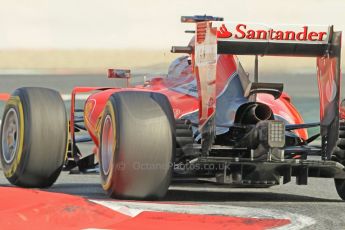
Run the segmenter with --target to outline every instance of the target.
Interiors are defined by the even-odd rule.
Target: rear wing
[[[215,22],[212,26],[217,28],[218,52],[220,54],[254,55],[276,55],[299,56],[313,57],[314,56],[323,56],[330,50],[330,46],[334,32],[333,31],[333,26],[319,26],[297,25],[277,25],[269,26],[262,24],[234,23],[221,22]]]
[[[281,25],[270,26],[258,24],[235,23],[218,21],[214,22],[208,21],[196,21],[196,35],[194,51],[196,76],[198,84],[199,100],[199,128],[202,134],[205,134],[202,139],[205,144],[205,148],[209,147],[212,141],[209,134],[214,133],[215,124],[214,123],[216,99],[215,95],[216,87],[212,80],[216,78],[216,72],[214,69],[214,64],[217,54],[252,55],[298,56],[309,57],[315,57],[317,65],[317,76],[319,89],[320,105],[320,119],[322,143],[322,155],[324,159],[330,159],[338,138],[340,90],[341,71],[340,66],[341,44],[341,32],[334,32],[333,26]]]

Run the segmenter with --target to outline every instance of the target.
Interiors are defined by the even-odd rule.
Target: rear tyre
[[[66,112],[64,103],[59,93],[53,90],[43,88],[28,87],[15,90],[8,101],[5,107],[2,119],[0,148],[1,152],[0,157],[5,177],[14,185],[24,187],[49,187],[56,181],[61,171],[67,151],[68,133]]]
[[[340,120],[339,125],[339,138],[337,142],[337,146],[333,154],[333,159],[344,165],[345,165],[345,136],[344,132],[345,128],[345,122],[344,120]],[[335,183],[336,189],[338,194],[342,200],[345,200],[345,180],[343,179],[335,179]],[[345,107],[345,101],[344,99],[341,103],[341,107]]]
[[[333,159],[344,165],[345,163],[345,122],[344,120],[340,120],[339,125],[339,135],[336,148],[335,149],[333,155],[334,156]]]
[[[338,194],[342,200],[345,200],[345,180],[343,179],[335,179],[335,182],[336,190]]]
[[[335,157],[333,159],[339,162],[344,165],[345,163],[345,148],[344,143],[345,139],[340,137],[339,138],[337,144],[336,150],[334,151],[334,155]],[[338,195],[340,196],[342,200],[345,200],[345,180],[343,179],[335,179],[335,184]],[[341,122],[340,124],[340,128],[344,128],[341,126],[343,126]]]
[[[120,92],[112,95],[106,104],[101,122],[99,153],[101,178],[103,189],[112,197],[127,199],[158,199],[163,197],[166,193],[170,184],[172,173],[172,165],[175,154],[175,133],[174,116],[169,101],[164,95],[155,93],[145,92]]]

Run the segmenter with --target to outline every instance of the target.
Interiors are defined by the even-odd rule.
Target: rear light
[[[269,147],[274,148],[280,148],[284,147],[285,143],[285,124],[281,121],[280,121],[273,120],[268,122],[268,143]]]

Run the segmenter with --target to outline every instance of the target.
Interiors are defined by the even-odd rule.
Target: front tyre
[[[61,171],[66,154],[68,138],[67,118],[64,103],[59,93],[51,89],[32,87],[24,87],[14,91],[7,103],[5,107],[2,119],[0,148],[1,152],[0,157],[4,174],[8,181],[14,185],[24,187],[37,187],[39,188],[51,186],[57,179]]]
[[[146,92],[121,92],[113,94],[109,99],[106,105],[101,122],[99,154],[101,179],[103,188],[111,197],[126,199],[155,199],[162,198],[166,193],[170,184],[172,173],[172,164],[175,153],[175,137],[174,116],[168,99],[162,94]]]

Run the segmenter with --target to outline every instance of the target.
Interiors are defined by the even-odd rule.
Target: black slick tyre
[[[336,190],[339,196],[342,200],[345,200],[345,180],[343,179],[337,179],[333,180],[335,181]]]
[[[158,199],[163,197],[166,193],[170,184],[173,169],[172,165],[175,154],[175,122],[171,106],[166,96],[157,93],[145,92],[131,92],[119,92],[111,95],[105,107],[101,121],[99,153],[101,181],[104,190],[112,197],[126,199]]]
[[[340,120],[339,123],[339,136],[336,147],[333,154],[334,158],[333,159],[344,165],[345,163],[345,122],[344,120]],[[345,200],[345,180],[343,179],[337,179],[333,180],[335,181],[336,190],[338,194],[342,200]],[[341,105],[343,108],[345,105],[345,100],[342,100]]]
[[[34,187],[41,188],[51,186],[56,180],[61,172],[67,151],[68,135],[68,126],[65,105],[59,93],[51,89],[32,87],[26,87],[15,90],[8,101],[5,107],[2,119],[0,148],[1,152],[0,157],[5,177],[14,185],[24,187]]]

